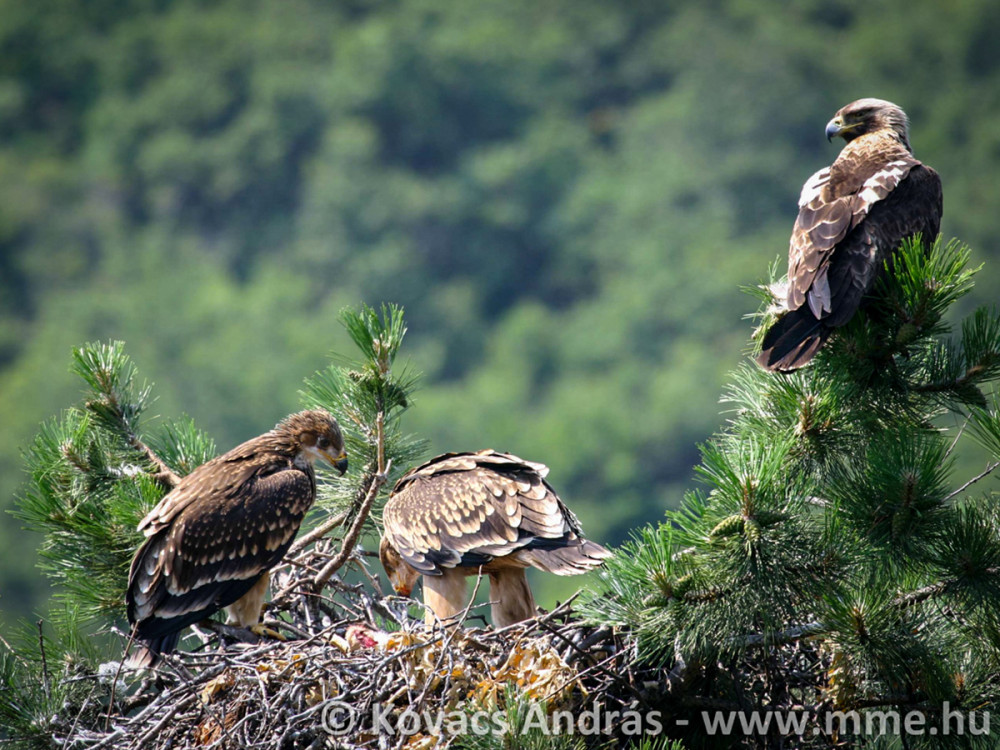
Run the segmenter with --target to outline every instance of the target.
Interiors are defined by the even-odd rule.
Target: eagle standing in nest
[[[395,486],[383,512],[384,534],[380,546],[380,558],[396,592],[409,596],[418,577],[422,576],[428,626],[460,615],[468,605],[466,577],[483,573],[489,575],[493,625],[500,628],[535,616],[535,603],[524,572],[529,566],[560,575],[582,574],[598,566],[611,553],[602,546],[584,539],[578,520],[545,480],[548,467],[490,449],[474,453],[449,453],[437,457],[405,474]]]
[[[794,371],[809,362],[835,328],[845,325],[852,317],[903,240],[919,234],[927,247],[938,236],[942,211],[942,187],[937,173],[914,158],[909,144],[907,115],[897,106],[884,100],[865,98],[842,107],[825,128],[828,140],[840,135],[847,143],[832,165],[817,172],[804,184],[790,244],[786,311],[766,332],[757,362],[768,371]]]
[[[133,667],[153,666],[161,653],[173,651],[183,628],[227,607],[228,624],[245,627],[258,625],[269,578],[268,571],[284,557],[317,493],[313,462],[322,457],[343,474],[348,468],[343,438],[336,420],[325,411],[312,410],[291,415],[269,431],[198,467],[183,479],[143,518],[138,527],[147,537],[132,561],[126,598],[128,620],[141,647],[128,661]]]

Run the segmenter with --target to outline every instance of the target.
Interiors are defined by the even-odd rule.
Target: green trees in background
[[[911,114],[917,155],[942,173],[946,190],[945,234],[962,236],[985,257],[997,256],[992,202],[1000,65],[992,50],[1000,12],[986,0],[946,8],[936,3],[805,2],[786,9],[767,2],[643,3],[421,0],[269,3],[120,0],[81,4],[0,0],[0,431],[0,504],[9,503],[24,478],[20,454],[56,404],[73,403],[79,387],[62,363],[80,341],[120,339],[159,383],[151,414],[189,414],[221,445],[233,445],[295,409],[299,378],[348,342],[334,320],[343,306],[388,299],[407,307],[413,365],[427,376],[406,428],[429,438],[433,451],[494,447],[545,460],[592,537],[610,543],[677,502],[699,457],[694,446],[718,427],[716,398],[747,337],[738,285],[754,283],[770,260],[784,254],[800,185],[835,153],[822,139],[822,124],[844,102],[869,94],[897,101]],[[11,550],[0,573],[0,608],[5,619],[29,610],[45,594],[32,570],[36,539],[0,524],[0,545]],[[989,298],[998,277],[991,264],[983,274],[979,301]]]
[[[732,747],[732,738],[710,739],[700,712],[796,712],[809,719],[795,747],[828,747],[837,742],[865,744],[878,738],[865,715],[896,709],[898,718],[883,733],[903,733],[900,716],[919,711],[924,731],[904,734],[902,747],[992,747],[988,715],[998,708],[996,677],[1000,654],[1000,523],[995,494],[975,484],[1000,465],[1000,412],[982,394],[1000,378],[1000,315],[982,308],[967,316],[954,336],[943,314],[972,287],[968,250],[956,243],[936,245],[928,257],[918,243],[904,245],[892,276],[883,281],[879,301],[857,315],[818,355],[814,364],[791,375],[772,375],[749,363],[736,370],[726,397],[728,426],[703,447],[698,474],[705,489],[690,492],[664,524],[641,531],[605,566],[605,592],[591,598],[588,609],[597,621],[633,629],[643,659],[663,667],[667,687],[662,703],[672,718],[688,718],[693,746]],[[955,445],[970,438],[984,445],[991,458],[985,471],[968,476],[955,472]],[[942,430],[936,426],[945,411],[961,416],[962,430]],[[859,713],[859,723],[828,722],[835,711]],[[945,730],[944,703],[963,716]],[[787,735],[774,725],[769,738]]]

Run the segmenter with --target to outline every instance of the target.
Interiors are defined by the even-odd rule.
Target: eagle
[[[268,571],[284,557],[317,493],[313,461],[323,458],[342,474],[348,469],[343,437],[337,421],[326,411],[310,410],[290,415],[271,430],[200,466],[185,477],[142,519],[137,528],[147,537],[132,559],[126,596],[127,614],[134,638],[141,646],[127,662],[134,667],[153,667],[161,654],[174,650],[183,629],[226,607],[228,624],[245,627],[258,625],[269,578]]]
[[[815,173],[803,186],[790,243],[786,311],[765,333],[757,362],[768,371],[794,371],[809,362],[835,329],[849,322],[904,239],[920,236],[926,247],[938,236],[942,211],[942,186],[937,173],[914,158],[909,141],[908,119],[901,107],[882,99],[864,98],[843,106],[826,126],[827,138],[841,137],[847,142],[832,165]]]
[[[477,452],[445,453],[407,472],[394,486],[383,512],[384,533],[380,544],[379,557],[396,592],[409,597],[418,577],[422,576],[427,625],[453,620],[468,607],[466,577],[482,573],[489,576],[493,626],[501,628],[535,616],[535,604],[525,573],[529,566],[559,575],[573,575],[588,572],[612,554],[600,545],[583,538],[580,523],[545,479],[549,467],[490,449]]]

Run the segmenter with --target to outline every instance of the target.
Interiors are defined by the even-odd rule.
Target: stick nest
[[[430,726],[415,732],[386,732],[406,709],[428,713],[503,709],[512,685],[520,697],[544,703],[549,710],[570,710],[598,702],[615,711],[636,705],[638,692],[631,682],[635,647],[610,629],[585,625],[575,618],[569,603],[537,618],[500,630],[476,626],[478,607],[471,607],[462,628],[426,627],[407,611],[413,601],[382,594],[363,553],[352,556],[347,575],[368,580],[352,584],[335,575],[320,593],[311,592],[312,577],[332,551],[322,542],[272,572],[273,599],[262,624],[284,635],[286,642],[212,622],[191,629],[201,644],[193,650],[166,655],[157,669],[138,673],[119,672],[117,663],[103,664],[99,674],[78,677],[94,681],[91,697],[83,706],[71,707],[57,723],[67,729],[55,742],[79,748],[113,750],[185,747],[290,749],[330,747],[427,749],[446,745],[449,738]],[[331,703],[350,707],[354,724],[344,736],[331,736]]]

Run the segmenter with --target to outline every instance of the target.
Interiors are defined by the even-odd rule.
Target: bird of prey
[[[898,106],[884,100],[864,98],[842,107],[825,127],[828,141],[839,135],[847,142],[832,165],[817,172],[804,184],[790,243],[786,311],[766,332],[757,362],[770,371],[794,371],[809,362],[833,330],[850,320],[903,240],[919,234],[928,248],[938,235],[942,211],[942,186],[937,173],[914,158],[909,141],[907,116]]]
[[[135,667],[154,666],[160,654],[175,649],[182,629],[226,607],[229,624],[245,627],[259,623],[270,568],[282,560],[317,494],[313,462],[322,457],[343,474],[348,466],[341,431],[335,419],[325,411],[313,410],[290,415],[271,430],[202,465],[185,477],[143,518],[138,527],[147,537],[132,559],[126,598],[128,619],[135,639],[142,645],[128,662]]]
[[[384,533],[380,546],[380,559],[396,592],[408,597],[418,577],[422,576],[427,625],[447,621],[463,612],[468,604],[466,577],[483,573],[489,575],[493,625],[500,628],[535,616],[535,603],[525,575],[526,568],[534,567],[559,575],[581,574],[598,566],[611,553],[602,546],[583,538],[579,522],[544,479],[548,472],[547,466],[489,449],[473,453],[447,453],[405,473],[395,486],[383,512]]]

